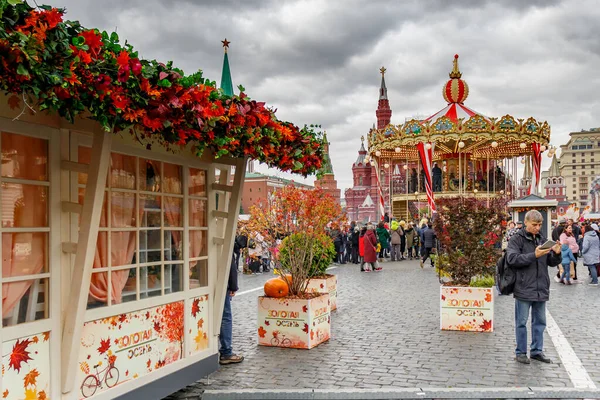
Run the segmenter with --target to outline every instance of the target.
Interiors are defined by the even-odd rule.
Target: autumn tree
[[[251,208],[250,213],[249,228],[254,231],[260,233],[267,245],[274,246],[278,238],[287,238],[282,245],[288,247],[284,253],[287,260],[281,260],[280,267],[282,275],[288,282],[291,294],[296,295],[302,294],[306,287],[306,281],[309,277],[314,257],[315,251],[320,251],[318,247],[323,241],[318,238],[325,233],[329,226],[341,226],[345,221],[345,217],[339,204],[333,197],[320,188],[310,189],[300,188],[292,185],[288,185],[270,195],[265,203]]]

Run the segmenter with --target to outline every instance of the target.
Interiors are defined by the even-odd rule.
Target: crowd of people
[[[429,257],[435,245],[435,235],[430,221],[426,218],[408,222],[391,217],[386,213],[382,221],[376,224],[371,222],[362,225],[353,220],[347,227],[333,227],[328,231],[333,240],[336,252],[334,263],[341,264],[353,263],[361,265],[361,272],[382,271],[381,263],[388,261],[400,261],[416,259],[421,259],[421,268]]]
[[[551,239],[561,245],[561,254],[562,260],[558,267],[558,270],[554,279],[561,284],[570,285],[575,281],[580,281],[578,274],[578,265],[581,259],[586,272],[590,279],[589,283],[594,286],[598,286],[598,276],[600,273],[600,237],[599,226],[595,223],[584,221],[579,222],[561,217],[554,226],[551,233]],[[517,223],[510,222],[503,241],[503,248],[506,248],[509,241],[514,234],[523,227],[522,222],[518,221]]]

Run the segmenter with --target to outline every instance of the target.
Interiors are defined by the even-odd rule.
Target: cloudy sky
[[[465,105],[488,116],[512,115],[547,120],[552,128],[551,144],[559,145],[567,141],[569,132],[600,126],[600,42],[597,29],[600,19],[600,9],[596,0],[571,1],[539,0],[474,1],[425,0],[421,1],[339,0],[288,1],[278,0],[45,0],[46,4],[67,8],[67,18],[80,21],[84,26],[117,32],[137,49],[142,57],[164,61],[171,60],[188,74],[202,68],[206,77],[220,82],[223,54],[221,39],[231,40],[229,54],[234,86],[242,84],[251,98],[266,102],[276,108],[278,117],[301,126],[306,123],[321,124],[328,134],[333,165],[339,187],[344,189],[352,186],[351,166],[357,156],[361,138],[376,121],[375,113],[381,76],[378,68],[387,67],[386,79],[393,123],[403,123],[406,117],[432,114],[445,106],[441,91],[451,69],[453,55],[458,52],[460,68],[471,90]],[[544,157],[544,170],[549,166],[549,159]],[[257,170],[268,171],[263,165]]]

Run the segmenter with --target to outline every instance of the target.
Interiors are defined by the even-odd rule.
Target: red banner
[[[432,158],[434,150],[434,145],[433,143],[429,149],[425,149],[425,143],[417,143],[417,148],[419,152],[422,167],[425,173],[425,186],[427,195],[427,199],[431,212],[434,213],[436,212],[432,182],[432,175],[431,171],[432,167]]]

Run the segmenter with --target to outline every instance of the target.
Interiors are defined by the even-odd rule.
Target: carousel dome
[[[463,80],[461,78],[462,75],[458,67],[458,54],[455,54],[453,62],[453,69],[449,74],[450,80],[448,80],[444,86],[442,91],[444,99],[449,103],[457,103],[461,104],[465,101],[468,96],[469,90],[467,83]]]

